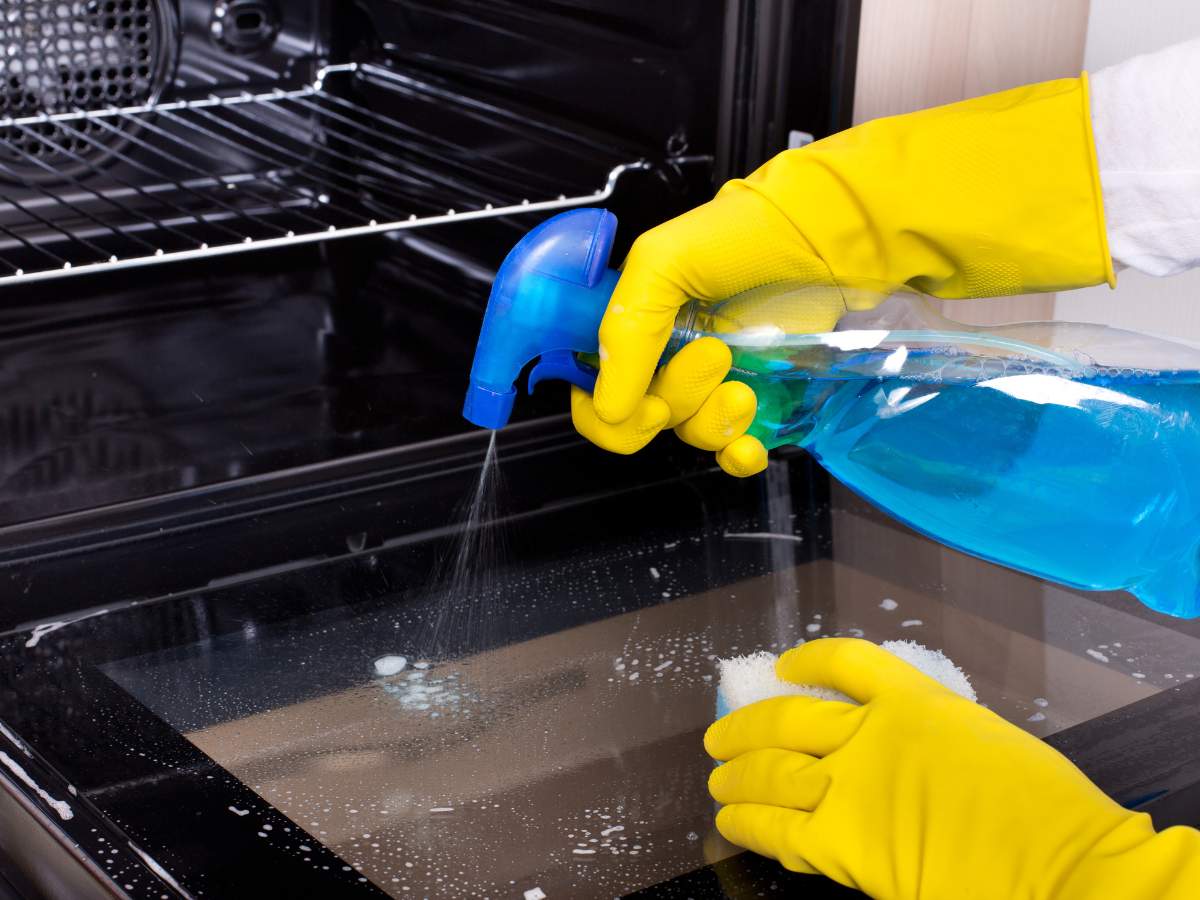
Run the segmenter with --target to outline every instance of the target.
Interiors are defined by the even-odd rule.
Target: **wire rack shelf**
[[[295,89],[30,116],[0,118],[0,286],[481,219],[601,203],[611,196],[622,174],[649,166],[642,160],[615,165],[594,193],[544,198],[502,197],[435,207],[439,196],[462,196],[462,179],[438,193],[436,186],[448,176],[439,170],[436,143],[413,155],[413,125],[373,110],[329,87],[339,79],[365,79],[385,86],[394,75],[386,69],[354,63],[323,68],[314,83]],[[44,160],[65,158],[72,162],[64,174]],[[21,179],[31,166],[45,171],[47,178]]]

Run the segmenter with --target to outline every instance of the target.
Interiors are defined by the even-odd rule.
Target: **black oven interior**
[[[855,5],[831,0],[781,4],[742,2],[475,2],[219,0],[31,0],[6,5],[0,83],[0,387],[0,523],[26,521],[463,431],[456,407],[493,268],[524,230],[554,209],[588,202],[613,208],[621,222],[620,241],[706,198],[724,176],[741,172],[786,142],[788,129],[823,134],[846,122]],[[560,395],[526,406],[534,416],[563,408]]]

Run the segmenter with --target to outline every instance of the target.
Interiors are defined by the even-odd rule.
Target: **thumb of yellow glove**
[[[1124,809],[1102,793],[1063,755],[983,707],[961,698],[874,644],[860,640],[832,638],[813,641],[782,656],[776,667],[781,679],[837,689],[863,705],[788,696],[748,705],[713,724],[704,738],[707,752],[726,763],[713,771],[708,785],[715,800],[726,805],[717,815],[717,828],[730,841],[776,859],[791,870],[820,873],[876,898],[1080,900],[1103,897],[1127,900],[1181,900],[1200,896],[1200,833],[1181,827],[1155,834],[1149,816]]]

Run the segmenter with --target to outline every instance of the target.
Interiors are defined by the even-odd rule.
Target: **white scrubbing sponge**
[[[950,659],[940,650],[930,649],[915,641],[908,640],[883,641],[881,647],[919,670],[953,692],[973,702],[977,701],[977,695],[967,675]]]
[[[765,699],[786,695],[800,695],[816,697],[820,699],[848,701],[847,697],[839,692],[819,686],[795,684],[781,680],[775,675],[776,654],[766,651],[758,651],[747,655],[718,660],[719,679],[718,694],[722,714]]]
[[[827,700],[854,701],[839,692],[820,686],[795,684],[778,679],[775,674],[776,655],[765,650],[719,661],[718,716],[763,699],[787,695],[805,695]],[[936,680],[950,690],[972,701],[978,698],[965,673],[939,650],[929,649],[913,640],[883,641],[883,648]]]

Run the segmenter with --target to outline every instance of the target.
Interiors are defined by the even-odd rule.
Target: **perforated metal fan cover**
[[[147,104],[157,99],[173,69],[178,39],[177,18],[172,0],[0,0],[0,120],[65,112]],[[58,180],[75,174],[121,142],[120,134],[97,123],[81,119],[60,123],[47,122],[1,127],[0,177],[10,180]]]

